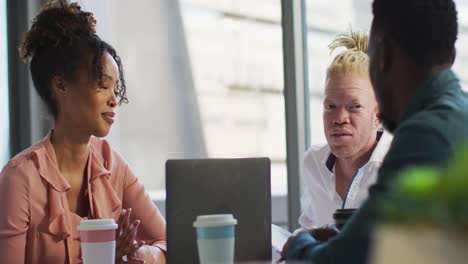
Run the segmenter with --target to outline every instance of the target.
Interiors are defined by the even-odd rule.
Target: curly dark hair
[[[385,31],[392,38],[397,41],[406,55],[413,59],[415,63],[425,66],[432,66],[453,63],[455,56],[455,45],[458,31],[456,6],[453,0],[374,0],[373,5],[374,25]]]
[[[115,92],[119,104],[128,103],[126,95],[126,86],[121,59],[111,45],[100,39],[95,30],[96,20],[92,13],[83,11],[77,3],[68,4],[65,0],[51,0],[44,5],[39,13],[34,19],[30,30],[26,32],[18,49],[21,56],[25,60],[31,57],[30,70],[35,88],[48,107],[53,116],[57,118],[58,108],[52,94],[51,81],[54,76],[60,76],[69,81],[76,81],[77,75],[80,70],[87,69],[94,81],[98,80],[102,87],[102,58],[105,52],[109,53],[117,64],[120,76],[120,82]]]

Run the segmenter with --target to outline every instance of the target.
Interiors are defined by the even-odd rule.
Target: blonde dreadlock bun
[[[334,75],[345,74],[368,75],[369,59],[367,54],[368,44],[368,36],[366,33],[358,32],[354,32],[350,29],[349,33],[345,34],[339,34],[329,46],[331,53],[336,49],[340,47],[345,47],[346,50],[337,55],[327,70],[327,79]]]

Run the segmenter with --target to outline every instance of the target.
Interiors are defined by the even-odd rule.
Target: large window
[[[9,158],[10,153],[9,150],[9,115],[8,106],[9,108],[8,99],[8,82],[7,59],[7,41],[6,37],[3,37],[0,41],[0,168],[6,163]],[[6,0],[0,0],[0,36],[4,36],[8,35],[6,33]]]
[[[279,194],[286,194],[286,157],[282,46],[281,19],[281,1],[201,0],[164,1],[143,0],[136,3],[129,1],[102,0],[98,1],[80,1],[84,9],[88,9],[96,14],[98,22],[98,33],[116,47],[124,62],[130,103],[118,109],[117,121],[109,137],[114,147],[120,151],[149,190],[163,190],[165,161],[170,158],[243,157],[268,156],[272,161],[272,192]]]
[[[272,190],[274,194],[286,194],[286,156],[284,98],[283,93],[283,68],[281,18],[281,1],[259,0],[255,1],[239,0],[182,0],[181,4],[183,21],[190,58],[190,63],[194,78],[194,83],[199,104],[208,157],[232,157],[269,156],[272,161]]]

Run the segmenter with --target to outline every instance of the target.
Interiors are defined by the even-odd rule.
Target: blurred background
[[[284,59],[282,17],[282,4],[280,0],[134,0],[78,0],[82,7],[96,14],[98,34],[116,48],[123,62],[126,75],[129,103],[117,109],[117,121],[107,139],[127,160],[136,174],[150,192],[154,200],[163,202],[165,195],[165,160],[172,158],[229,158],[267,156],[272,160],[272,186],[274,222],[287,225],[288,162],[285,108],[289,107],[285,102]],[[355,30],[369,31],[372,18],[371,0],[306,0],[301,2],[304,19],[300,20],[306,44],[304,67],[307,98],[301,98],[309,104],[304,113],[307,141],[300,147],[303,152],[312,144],[323,144],[322,105],[325,71],[333,57],[327,47],[336,34],[343,33],[351,27]],[[7,8],[7,0],[0,0],[0,47],[0,166],[4,165],[17,148],[10,146],[14,136],[9,128],[12,121],[11,109],[15,107],[27,112],[26,130],[31,130],[25,141],[34,142],[43,137],[52,123],[31,88],[18,97],[28,97],[26,105],[18,105],[8,90],[10,80],[9,67],[14,71],[20,66],[7,64],[18,56],[7,37],[7,30],[18,30],[20,26],[7,26],[7,15],[17,15],[19,11]],[[466,90],[468,86],[468,49],[462,47],[468,46],[468,1],[456,0],[460,25],[455,68]],[[23,14],[33,17],[41,1],[9,1],[10,7],[24,8]],[[10,83],[13,90],[16,84]],[[29,20],[22,25],[28,26]],[[21,32],[9,32],[17,35]]]

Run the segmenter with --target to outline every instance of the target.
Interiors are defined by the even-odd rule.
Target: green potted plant
[[[413,168],[403,172],[395,182],[394,187],[388,197],[381,203],[381,207],[384,221],[378,225],[371,256],[371,263],[379,264],[434,263],[468,263],[468,146],[457,153],[453,161],[446,168],[437,168],[425,167]]]

